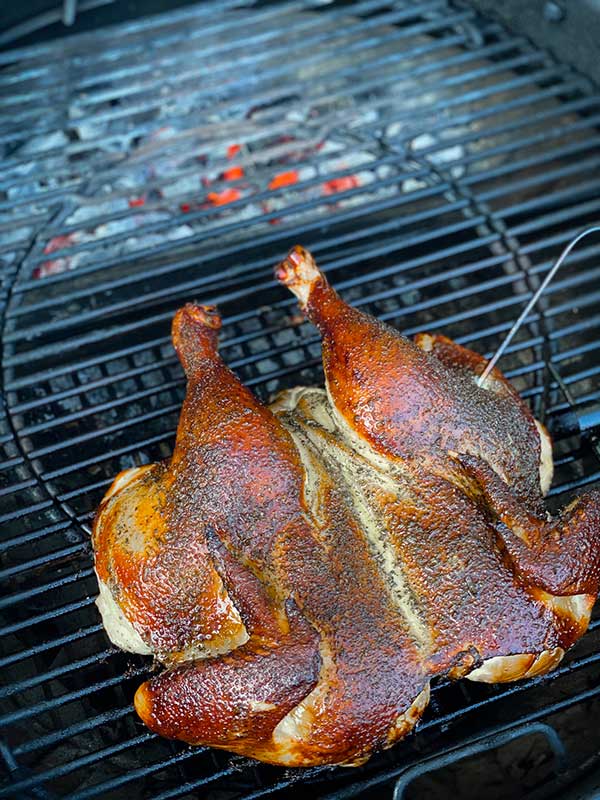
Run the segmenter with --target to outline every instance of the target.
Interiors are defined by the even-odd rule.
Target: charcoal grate
[[[2,267],[2,374],[0,514],[0,622],[3,640],[0,726],[7,776],[0,797],[179,798],[303,797],[308,785],[316,796],[360,796],[391,789],[400,770],[494,730],[553,718],[562,709],[598,709],[599,620],[553,675],[504,687],[439,683],[418,734],[357,770],[285,771],[159,739],[144,728],[131,709],[132,694],[149,664],[111,648],[99,623],[88,531],[97,504],[116,472],[170,455],[185,383],[169,340],[169,323],[177,306],[192,299],[219,304],[224,316],[222,354],[263,400],[286,386],[321,382],[319,340],[272,278],[272,266],[296,240],[310,247],[346,299],[409,332],[441,331],[485,354],[493,351],[571,236],[600,217],[600,95],[588,79],[468,8],[445,0],[257,3],[227,0],[197,6],[56,42],[0,53],[0,263]],[[546,370],[550,361],[560,373],[579,412],[599,404],[600,246],[590,238],[576,250],[509,349],[502,365],[537,414],[552,422],[570,407]],[[600,481],[600,467],[588,442],[573,434],[556,442],[557,474],[551,500],[562,505],[582,487]],[[571,757],[582,764],[599,743],[588,729],[589,744]]]

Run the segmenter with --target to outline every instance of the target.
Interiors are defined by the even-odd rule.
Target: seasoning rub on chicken
[[[269,408],[259,402],[219,358],[217,343],[220,319],[214,307],[187,305],[175,314],[172,339],[188,381],[172,460],[120,473],[102,502],[95,521],[93,539],[103,621],[111,640],[123,649],[156,655],[166,669],[139,687],[134,705],[148,727],[166,737],[221,748],[280,765],[358,764],[409,733],[428,705],[430,681],[437,676],[493,682],[513,680],[550,671],[586,629],[600,583],[600,492],[587,493],[550,521],[541,501],[553,476],[550,438],[500,372],[495,369],[480,389],[476,380],[486,366],[483,358],[442,336],[421,334],[414,341],[346,304],[329,285],[308,252],[296,246],[275,272],[322,334],[326,388],[296,388],[280,394]]]

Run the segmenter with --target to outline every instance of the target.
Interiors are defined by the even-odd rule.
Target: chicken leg
[[[521,400],[498,379],[493,379],[482,389],[476,384],[473,358],[469,361],[457,350],[449,357],[449,348],[419,346],[392,328],[345,303],[328,283],[307,251],[297,245],[276,269],[276,277],[295,294],[309,319],[319,328],[323,343],[323,361],[327,388],[332,404],[345,424],[376,451],[386,456],[406,457],[421,453],[439,457],[449,450],[476,455],[483,459],[524,498],[534,503],[541,498],[540,465],[542,450],[539,431],[534,419]]]
[[[188,378],[188,389],[179,424],[175,450],[170,465],[159,464],[125,484],[121,477],[105,500],[94,525],[96,567],[125,618],[146,645],[168,664],[206,657],[168,671],[139,688],[136,700],[138,711],[151,728],[172,736],[248,752],[315,686],[319,669],[318,636],[290,600],[265,591],[256,573],[269,571],[275,534],[288,528],[300,509],[290,499],[301,491],[302,475],[292,441],[269,410],[260,405],[221,361],[216,349],[220,318],[211,307],[186,306],[174,317],[173,340]]]
[[[141,685],[136,692],[135,708],[149,728],[162,735],[192,743],[227,749],[243,754],[275,758],[275,751],[271,743],[273,731],[279,722],[309,694],[316,684],[320,663],[316,633],[290,600],[279,614],[274,613],[271,602],[261,582],[216,540],[213,544],[226,585],[231,589],[251,637],[246,644],[221,657],[193,661],[164,672]]]

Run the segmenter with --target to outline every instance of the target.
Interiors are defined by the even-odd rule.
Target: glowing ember
[[[360,183],[356,175],[349,175],[347,176],[343,176],[326,181],[323,185],[323,190],[324,194],[329,195],[349,190],[358,187]]]
[[[71,268],[71,258],[67,256],[49,260],[44,262],[34,269],[32,276],[34,279],[41,278],[63,272]],[[68,234],[54,237],[47,243],[44,249],[44,254],[50,254],[76,244],[80,239],[74,234]]]
[[[290,171],[283,172],[276,175],[268,184],[268,188],[272,190],[294,184],[298,182],[298,173],[295,169]]]
[[[69,246],[74,243],[74,238],[72,234],[68,234],[66,235],[61,235],[51,238],[43,250],[44,254],[49,254],[56,251]]]
[[[242,197],[240,190],[233,188],[229,188],[219,192],[211,192],[207,195],[207,199],[212,206],[221,206],[238,200]]]
[[[236,180],[244,177],[244,169],[240,166],[234,166],[224,171],[223,178],[230,181]]]

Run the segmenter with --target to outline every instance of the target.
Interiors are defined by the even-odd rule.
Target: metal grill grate
[[[295,240],[309,246],[347,299],[408,332],[437,329],[485,353],[496,346],[561,248],[577,230],[600,216],[600,96],[588,80],[497,25],[445,0],[347,3],[297,2],[258,4],[226,0],[50,44],[0,54],[0,245],[3,327],[0,445],[3,449],[0,563],[3,648],[2,747],[8,774],[2,797],[155,798],[303,796],[308,782],[316,794],[347,797],[389,786],[405,767],[503,726],[518,726],[581,705],[598,707],[599,620],[557,671],[544,678],[502,687],[440,683],[418,734],[356,771],[326,769],[288,773],[216,752],[172,744],[149,733],[131,711],[132,695],[149,664],[109,647],[93,604],[96,591],[87,530],[99,500],[117,471],[169,455],[184,385],[167,333],[177,305],[191,299],[219,303],[225,317],[223,356],[263,399],[281,387],[320,381],[318,339],[271,277],[271,266]],[[582,410],[599,400],[600,248],[590,239],[576,251],[510,349],[502,365],[540,415],[552,420],[568,407],[545,368],[552,361]],[[557,442],[555,495],[562,504],[573,490],[600,480],[600,468],[586,442],[573,435]]]

